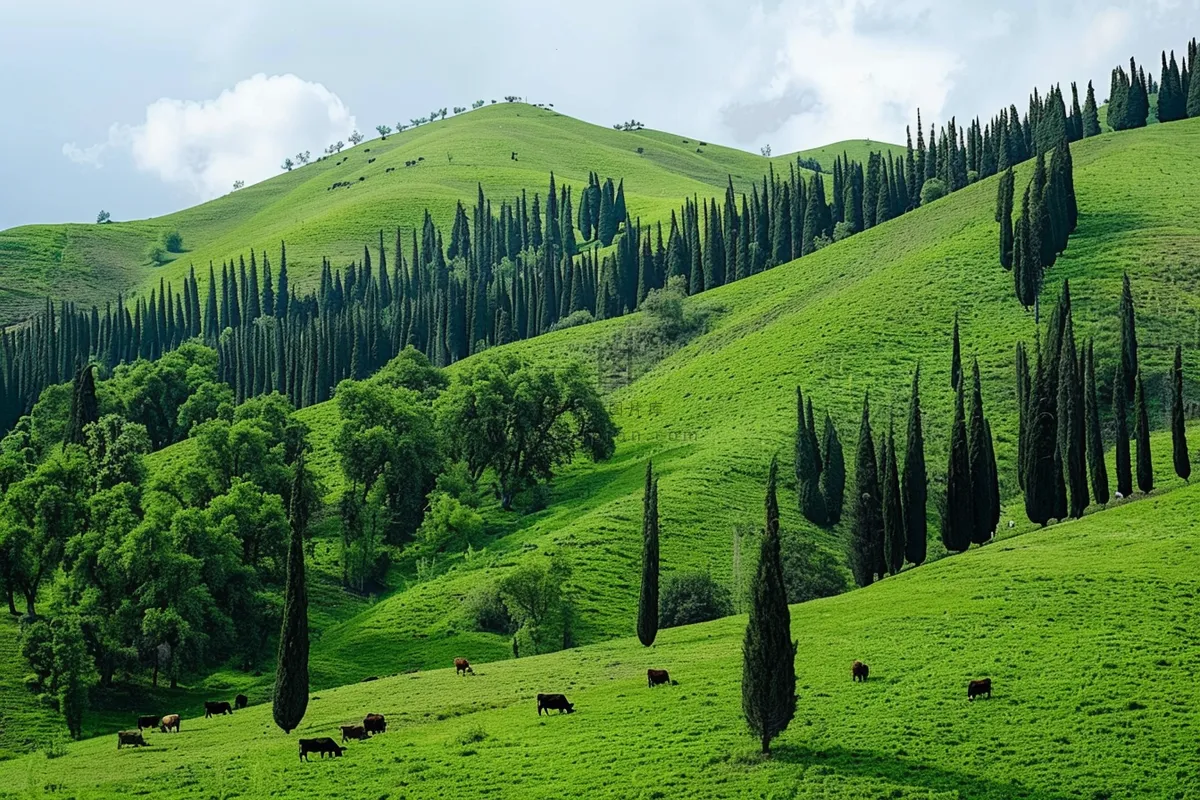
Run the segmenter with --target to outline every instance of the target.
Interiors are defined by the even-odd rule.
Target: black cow
[[[676,682],[670,680],[668,670],[648,669],[647,672],[648,684],[648,688],[652,688],[658,685],[673,684]]]
[[[858,682],[865,682],[869,676],[869,667],[860,661],[855,660],[852,665],[852,680]]]
[[[344,749],[331,738],[327,737],[304,739],[299,739],[299,760],[308,761],[308,753],[319,753],[322,759],[327,754],[334,758],[342,756]]]
[[[364,719],[363,724],[365,731],[370,734],[386,732],[387,726],[384,716],[379,714],[368,713]]]
[[[555,709],[562,713],[574,713],[575,709],[573,704],[567,701],[566,697],[562,694],[544,694],[540,693],[537,695],[538,715],[541,716],[543,709],[549,714],[549,710]]]
[[[235,698],[235,708],[240,710],[246,708],[248,705],[248,698],[243,694],[238,694]]]
[[[232,709],[229,703],[225,701],[211,702],[204,702],[205,710],[205,718],[209,718],[215,715],[219,715],[232,714]]]
[[[125,746],[147,746],[140,730],[136,731],[122,731],[118,733],[118,750]]]
[[[157,727],[161,719],[157,716],[148,716],[139,716],[137,719],[137,726],[139,731],[145,729]]]
[[[342,742],[345,743],[348,739],[360,740],[364,740],[368,738],[366,730],[362,724],[357,724],[353,725],[349,725],[339,726],[342,733]]]
[[[992,683],[990,678],[979,680],[970,680],[968,686],[968,699],[972,701],[975,697],[986,695],[990,700],[992,689]]]

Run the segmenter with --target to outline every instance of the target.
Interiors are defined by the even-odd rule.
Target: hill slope
[[[975,800],[1186,797],[1200,791],[1200,756],[1195,749],[1200,713],[1189,700],[1195,680],[1200,581],[1194,568],[1200,516],[1200,487],[1190,487],[915,569],[861,591],[792,607],[792,634],[798,643],[797,715],[769,761],[760,759],[741,719],[740,694],[742,617],[662,632],[653,649],[627,639],[552,655],[488,665],[466,679],[445,668],[319,693],[296,735],[324,736],[372,711],[388,716],[389,732],[350,747],[343,759],[296,764],[296,740],[272,726],[269,706],[255,706],[230,718],[185,719],[180,734],[148,733],[150,748],[115,752],[110,736],[69,746],[68,755],[48,763],[40,753],[0,765],[0,797],[63,795],[103,799],[149,792],[163,797],[343,797],[353,793],[373,797],[777,797],[837,799],[887,797]],[[543,691],[566,691],[579,713],[536,718],[533,695]],[[964,684],[983,675],[995,680],[995,696],[968,704]],[[646,689],[645,669],[668,668],[680,685]],[[848,664],[859,657],[872,667],[869,683],[851,683]]]
[[[326,256],[337,266],[361,257],[363,245],[375,242],[379,232],[419,226],[427,208],[438,225],[449,224],[457,201],[475,202],[478,183],[493,201],[510,200],[524,191],[545,193],[552,170],[561,185],[585,186],[590,171],[624,181],[629,214],[649,222],[666,219],[685,197],[718,195],[731,177],[740,191],[767,171],[768,158],[659,131],[618,131],[585,123],[549,110],[517,103],[491,106],[363,144],[196,207],[149,220],[98,225],[36,225],[0,231],[0,325],[40,307],[45,297],[101,303],[131,289],[148,291],[161,278],[178,281],[193,264],[204,280],[208,264],[244,255],[251,248],[277,258],[280,240],[287,242],[289,274],[305,288]],[[154,267],[146,258],[147,246],[172,229],[181,232],[186,250],[166,266]],[[862,142],[838,143],[853,155],[866,152]],[[830,148],[810,152],[825,164]],[[776,164],[794,163],[794,155],[774,158]],[[330,189],[343,181],[350,187]]]

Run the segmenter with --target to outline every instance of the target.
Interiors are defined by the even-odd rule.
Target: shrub
[[[166,250],[160,243],[156,243],[149,246],[147,250],[146,256],[149,261],[156,265],[162,265],[166,263],[170,260]]]
[[[551,495],[551,491],[548,485],[543,483],[538,483],[532,487],[525,493],[524,514],[533,514],[544,510],[550,505]]]
[[[593,322],[594,318],[590,311],[585,309],[576,311],[552,324],[549,330],[552,331],[566,329]]]
[[[785,532],[782,537],[781,550],[784,579],[789,603],[798,603],[821,597],[833,596],[848,590],[849,586],[846,574],[837,558],[816,546],[811,540],[796,532]]]
[[[162,243],[166,250],[171,253],[181,253],[183,250],[183,239],[181,233],[177,230],[164,233]]]
[[[644,147],[637,147],[635,151],[639,154],[643,154],[644,152]]]
[[[833,241],[838,242],[850,237],[856,232],[852,223],[844,222],[845,221],[836,223],[833,234]]]
[[[432,551],[441,552],[448,550],[458,551],[464,549],[483,533],[483,521],[481,516],[472,508],[449,494],[437,493],[431,499],[430,506],[416,534],[417,540]]]
[[[921,191],[921,205],[925,205],[933,202],[945,196],[948,190],[945,183],[940,178],[931,178],[923,184]]]
[[[510,636],[517,631],[517,626],[504,602],[497,584],[489,583],[475,588],[465,597],[463,606],[466,617],[478,631]]]
[[[732,599],[729,590],[715,581],[709,574],[697,573],[674,573],[667,581],[662,591],[660,603],[660,627],[667,628],[707,621],[731,615],[733,611]]]

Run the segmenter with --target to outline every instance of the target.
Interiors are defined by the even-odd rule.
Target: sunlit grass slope
[[[69,746],[67,755],[50,762],[40,753],[0,764],[0,797],[130,797],[432,798],[439,797],[554,798],[924,798],[928,800],[1072,800],[1076,798],[1185,798],[1200,792],[1200,718],[1194,694],[1200,583],[1195,567],[1200,536],[1200,488],[1190,487],[921,567],[861,591],[792,607],[791,630],[797,642],[797,715],[765,761],[745,731],[740,708],[741,646],[745,617],[664,631],[651,649],[630,638],[545,656],[479,666],[474,677],[458,677],[447,667],[316,693],[301,727],[288,737],[273,726],[269,705],[256,705],[229,718],[185,719],[179,735],[148,733],[149,748],[116,751],[113,735]],[[351,742],[343,759],[297,763],[297,737],[330,736],[369,712],[386,714],[390,730],[366,742]],[[578,713],[538,718],[535,693],[565,691]],[[966,681],[986,676],[994,680],[993,698],[967,702]],[[679,685],[647,689],[645,669],[668,668]],[[872,667],[868,683],[851,683],[848,666],[858,658]]]

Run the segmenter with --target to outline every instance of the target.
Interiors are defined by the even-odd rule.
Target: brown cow
[[[118,750],[125,746],[147,746],[140,730],[136,731],[120,731],[118,734]]]
[[[386,732],[387,726],[384,716],[379,714],[368,713],[364,719],[363,723],[363,727],[368,734],[381,733]]]
[[[990,700],[992,688],[991,678],[987,678],[980,680],[970,680],[968,686],[968,699],[972,701],[975,697],[986,695]]]
[[[468,673],[473,674],[473,670],[467,659],[463,658],[456,658],[454,664],[455,664],[456,674],[464,675]]]
[[[308,762],[307,753],[319,753],[322,759],[327,753],[332,757],[339,757],[344,753],[344,748],[340,747],[332,738],[326,737],[306,739],[299,739],[299,760]]]
[[[673,685],[677,685],[677,682],[670,680],[668,670],[648,669],[647,672],[648,684],[648,688],[653,688],[654,686],[666,684]]]
[[[852,680],[855,681],[865,682],[869,676],[869,666],[857,660],[852,663]]]
[[[235,698],[235,708],[240,710],[246,708],[248,705],[248,697],[243,694],[238,694]]]
[[[157,727],[159,723],[159,717],[147,715],[148,716],[139,716],[137,719],[137,727],[139,731],[144,729]]]
[[[161,733],[167,733],[173,728],[176,733],[179,733],[181,720],[180,715],[176,714],[172,714],[163,717],[159,726]]]
[[[225,701],[211,702],[206,701],[204,704],[205,708],[205,719],[215,715],[232,714],[232,709],[229,703]]]
[[[573,704],[568,702],[566,698],[563,694],[544,694],[540,693],[537,695],[538,715],[541,716],[543,710],[546,710],[547,714],[553,709],[558,710],[560,714],[564,712],[569,714],[575,711]]]
[[[349,725],[339,726],[342,733],[342,742],[344,743],[348,740],[364,740],[369,738],[365,728],[362,724]]]

